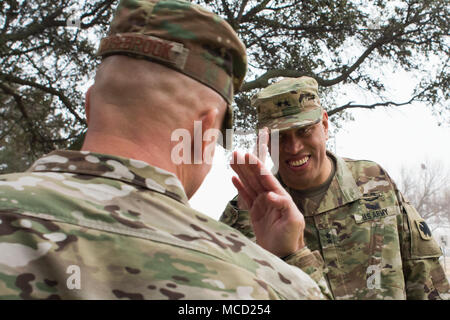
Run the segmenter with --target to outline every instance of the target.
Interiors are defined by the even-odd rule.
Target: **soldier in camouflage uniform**
[[[0,176],[0,299],[320,299],[324,298],[317,284],[303,271],[287,264],[255,244],[237,231],[190,208],[188,201],[204,179],[210,167],[207,163],[196,164],[184,163],[177,165],[171,160],[171,150],[175,142],[171,140],[171,132],[179,127],[193,135],[194,119],[202,123],[203,131],[230,127],[232,97],[243,81],[247,68],[245,48],[229,25],[219,17],[190,2],[170,0],[164,1],[128,0],[120,3],[108,36],[102,40],[98,54],[104,58],[98,70],[94,84],[86,95],[88,130],[82,151],[55,151],[37,160],[27,172]],[[202,151],[215,143],[202,141]],[[300,259],[297,266],[308,268]]]
[[[252,98],[252,105],[257,109],[259,129],[266,127],[273,132],[279,132],[279,159],[276,177],[302,212],[305,220],[304,237],[306,246],[303,250],[311,250],[310,259],[314,260],[313,254],[323,257],[324,264],[320,267],[321,260],[316,261],[316,269],[325,273],[329,287],[335,299],[449,299],[450,295],[448,281],[438,260],[442,253],[426,223],[415,209],[403,196],[387,173],[377,164],[371,161],[341,158],[326,150],[326,141],[328,137],[328,115],[321,107],[318,95],[318,84],[312,77],[285,78],[267,87]],[[249,194],[259,194],[254,186],[234,178],[239,195],[229,202],[220,220],[240,231],[252,240],[256,240],[253,212],[247,211],[252,205]],[[246,178],[242,168],[238,173],[241,180]],[[263,189],[258,192],[267,192]]]

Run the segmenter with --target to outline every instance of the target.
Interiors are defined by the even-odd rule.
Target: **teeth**
[[[292,166],[300,166],[304,164],[308,161],[309,157],[308,156],[304,158],[296,161],[292,161],[288,163]]]

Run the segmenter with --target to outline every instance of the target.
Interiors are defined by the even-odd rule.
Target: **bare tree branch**
[[[424,219],[437,223],[443,222],[450,223],[450,186],[448,182],[450,179],[450,173],[440,162],[428,160],[424,160],[419,167],[413,168],[408,168],[404,166],[401,169],[401,191],[414,206]]]
[[[86,125],[86,122],[76,111],[70,100],[60,91],[57,90],[50,87],[47,87],[29,80],[24,80],[20,78],[11,75],[0,73],[0,78],[3,78],[4,80],[23,85],[26,85],[43,91],[52,95],[57,96],[64,105],[77,120],[81,125]]]
[[[28,130],[27,131],[33,136],[33,140],[36,141],[41,141],[43,140],[39,133],[35,131],[35,129],[26,109],[26,108],[22,100],[22,97],[18,94],[11,88],[1,83],[0,84],[0,89],[1,89],[7,94],[12,96],[15,101],[18,108],[23,116],[24,119]]]
[[[240,7],[237,18],[236,19],[236,20],[238,24],[241,23],[241,20],[246,6],[248,2],[248,0],[243,0]]]
[[[60,21],[56,21],[55,18],[59,16],[63,12],[63,8],[59,8],[53,13],[48,16],[40,22],[33,22],[26,26],[22,28],[22,30],[9,34],[4,35],[4,42],[11,41],[20,41],[28,38],[34,35],[38,35],[42,33],[47,29],[53,27],[62,26],[66,26],[66,22]]]
[[[329,116],[339,113],[347,109],[361,108],[366,109],[375,109],[376,107],[385,106],[383,107],[394,106],[402,106],[410,104],[417,98],[415,96],[408,101],[401,103],[391,102],[393,101],[375,103],[370,105],[352,104],[352,102],[350,102],[342,106],[333,109],[327,112]]]
[[[235,21],[235,19],[233,13],[232,13],[228,4],[226,0],[222,0],[222,6],[227,18],[228,23],[236,30],[237,26],[238,27]]]
[[[262,1],[261,1],[254,7],[249,10],[242,18],[241,22],[249,22],[253,17],[267,6],[267,4],[272,0],[264,0]]]

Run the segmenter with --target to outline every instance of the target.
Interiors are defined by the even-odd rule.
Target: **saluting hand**
[[[266,169],[264,165],[255,155],[247,153],[244,157],[239,153],[235,151],[233,154],[233,160],[231,164],[232,169],[237,173],[239,177],[233,177],[232,180],[239,193],[239,197],[249,209],[251,220],[258,244],[265,249],[280,257],[286,256],[304,247],[304,237],[303,237],[305,225],[304,217],[298,209],[291,197],[272,174]]]
[[[257,140],[257,142],[253,151],[253,153],[262,163],[264,166],[268,151],[269,135],[269,131],[267,127],[262,128],[264,129],[259,130]],[[248,210],[250,209],[240,195],[239,197],[238,195],[237,204],[239,209],[244,210]]]

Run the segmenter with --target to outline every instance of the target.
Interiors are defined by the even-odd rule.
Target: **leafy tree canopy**
[[[426,103],[440,119],[448,118],[449,78],[449,6],[447,0],[406,0],[402,1],[364,0],[307,1],[251,0],[200,0],[193,1],[209,8],[227,20],[240,35],[248,49],[250,67],[246,81],[236,99],[235,108],[237,112],[236,125],[244,130],[254,127],[255,114],[248,101],[255,92],[282,77],[314,76],[321,87],[322,102],[337,127],[349,119],[348,109],[407,105],[417,101]],[[43,0],[2,0],[0,7],[0,171],[7,172],[24,169],[37,157],[54,149],[80,145],[80,138],[87,127],[83,107],[84,94],[81,89],[93,76],[99,60],[94,56],[100,37],[105,34],[118,0],[65,1]],[[394,100],[386,93],[394,89],[386,80],[390,77],[386,70],[393,72],[400,70],[410,72],[413,89],[409,97],[401,101]],[[353,90],[370,96],[373,103],[350,101],[338,104],[336,98],[344,91],[348,92]]]

